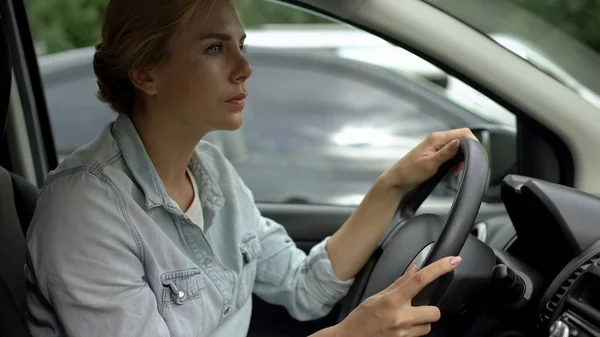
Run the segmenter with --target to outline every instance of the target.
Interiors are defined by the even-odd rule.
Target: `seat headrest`
[[[6,128],[11,87],[12,75],[12,67],[6,31],[6,22],[0,14],[0,140],[4,135]]]

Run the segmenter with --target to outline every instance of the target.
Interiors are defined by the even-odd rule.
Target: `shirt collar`
[[[112,127],[112,133],[120,149],[125,162],[131,172],[132,176],[142,190],[145,196],[147,209],[162,205],[168,206],[172,204],[171,200],[154,166],[149,157],[133,123],[129,117],[120,113]],[[190,165],[190,170],[196,179],[199,189],[201,203],[205,205],[208,203],[212,204],[217,208],[222,206],[224,202],[222,192],[205,168],[197,151],[194,151]]]
[[[151,208],[163,204],[169,204],[167,192],[155,169],[149,157],[133,123],[129,117],[123,114],[119,114],[112,127],[112,133],[120,149],[125,162],[134,178],[144,193],[146,198],[146,207]]]
[[[137,131],[130,118],[120,113],[112,127],[112,133],[121,151],[125,163],[146,197],[146,209],[162,205],[171,205],[171,200],[164,185],[152,163]],[[203,164],[198,152],[194,151],[190,165],[190,170],[196,179],[201,197],[201,204],[210,203],[218,207],[223,205],[223,194],[219,187]]]

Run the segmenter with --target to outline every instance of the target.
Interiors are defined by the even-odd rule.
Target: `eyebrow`
[[[232,40],[232,39],[231,35],[224,33],[211,33],[201,38],[202,40],[211,39],[215,39],[224,41],[228,41]],[[243,34],[242,38],[240,39],[243,40],[247,38],[246,34]]]

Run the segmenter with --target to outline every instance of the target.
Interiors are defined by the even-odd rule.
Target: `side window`
[[[241,12],[247,33],[248,57],[255,70],[247,85],[249,91],[242,129],[234,132],[218,132],[210,136],[224,151],[253,193],[257,202],[357,205],[379,175],[432,132],[485,123],[503,124],[514,127],[516,117],[477,91],[418,57],[375,36],[347,26],[331,22],[296,9],[258,0],[247,0],[239,3],[256,6],[256,13]],[[456,192],[458,178],[450,175],[433,192],[429,199],[450,203]],[[280,13],[282,17],[297,17],[298,23],[287,23],[257,15],[261,12]]]
[[[287,202],[344,205],[357,205],[373,182],[381,173],[433,131],[487,123],[515,126],[514,116],[477,91],[424,60],[369,33],[293,8],[262,0],[237,0],[238,11],[247,33],[248,56],[255,70],[248,83],[249,94],[242,129],[232,132],[212,132],[206,138],[223,150],[260,202]],[[65,6],[48,6],[44,0],[27,0],[26,4],[34,38],[59,161],[79,147],[93,140],[117,115],[96,98],[97,86],[92,64],[95,44],[99,42],[102,15],[105,5],[100,2],[75,1]],[[455,181],[450,179],[435,190],[431,197],[450,202],[454,193]],[[88,13],[83,16],[64,13]]]
[[[92,141],[102,130],[106,125],[116,117],[116,113],[96,98],[97,85],[92,63],[94,51],[93,47],[39,57],[39,64],[54,140],[59,162],[79,147]]]
[[[230,145],[224,150],[254,194],[257,201],[332,204],[355,204],[380,174],[431,132],[448,129],[459,125],[450,118],[443,119],[429,114],[432,104],[424,97],[413,95],[407,89],[413,86],[410,82],[379,68],[359,64],[351,60],[342,60],[333,55],[316,57],[309,53],[283,53],[266,49],[250,48],[247,55],[254,64],[254,73],[247,84],[249,95],[242,128],[235,132],[221,132],[220,138]]]

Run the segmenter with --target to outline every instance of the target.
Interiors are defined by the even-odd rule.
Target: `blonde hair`
[[[116,112],[130,115],[133,109],[136,94],[136,90],[130,80],[129,74],[132,70],[147,68],[160,65],[167,60],[170,54],[170,47],[173,36],[186,25],[192,16],[197,10],[214,5],[215,0],[110,0],[106,8],[102,30],[102,42],[97,45],[93,65],[99,89],[98,98],[109,105]]]

